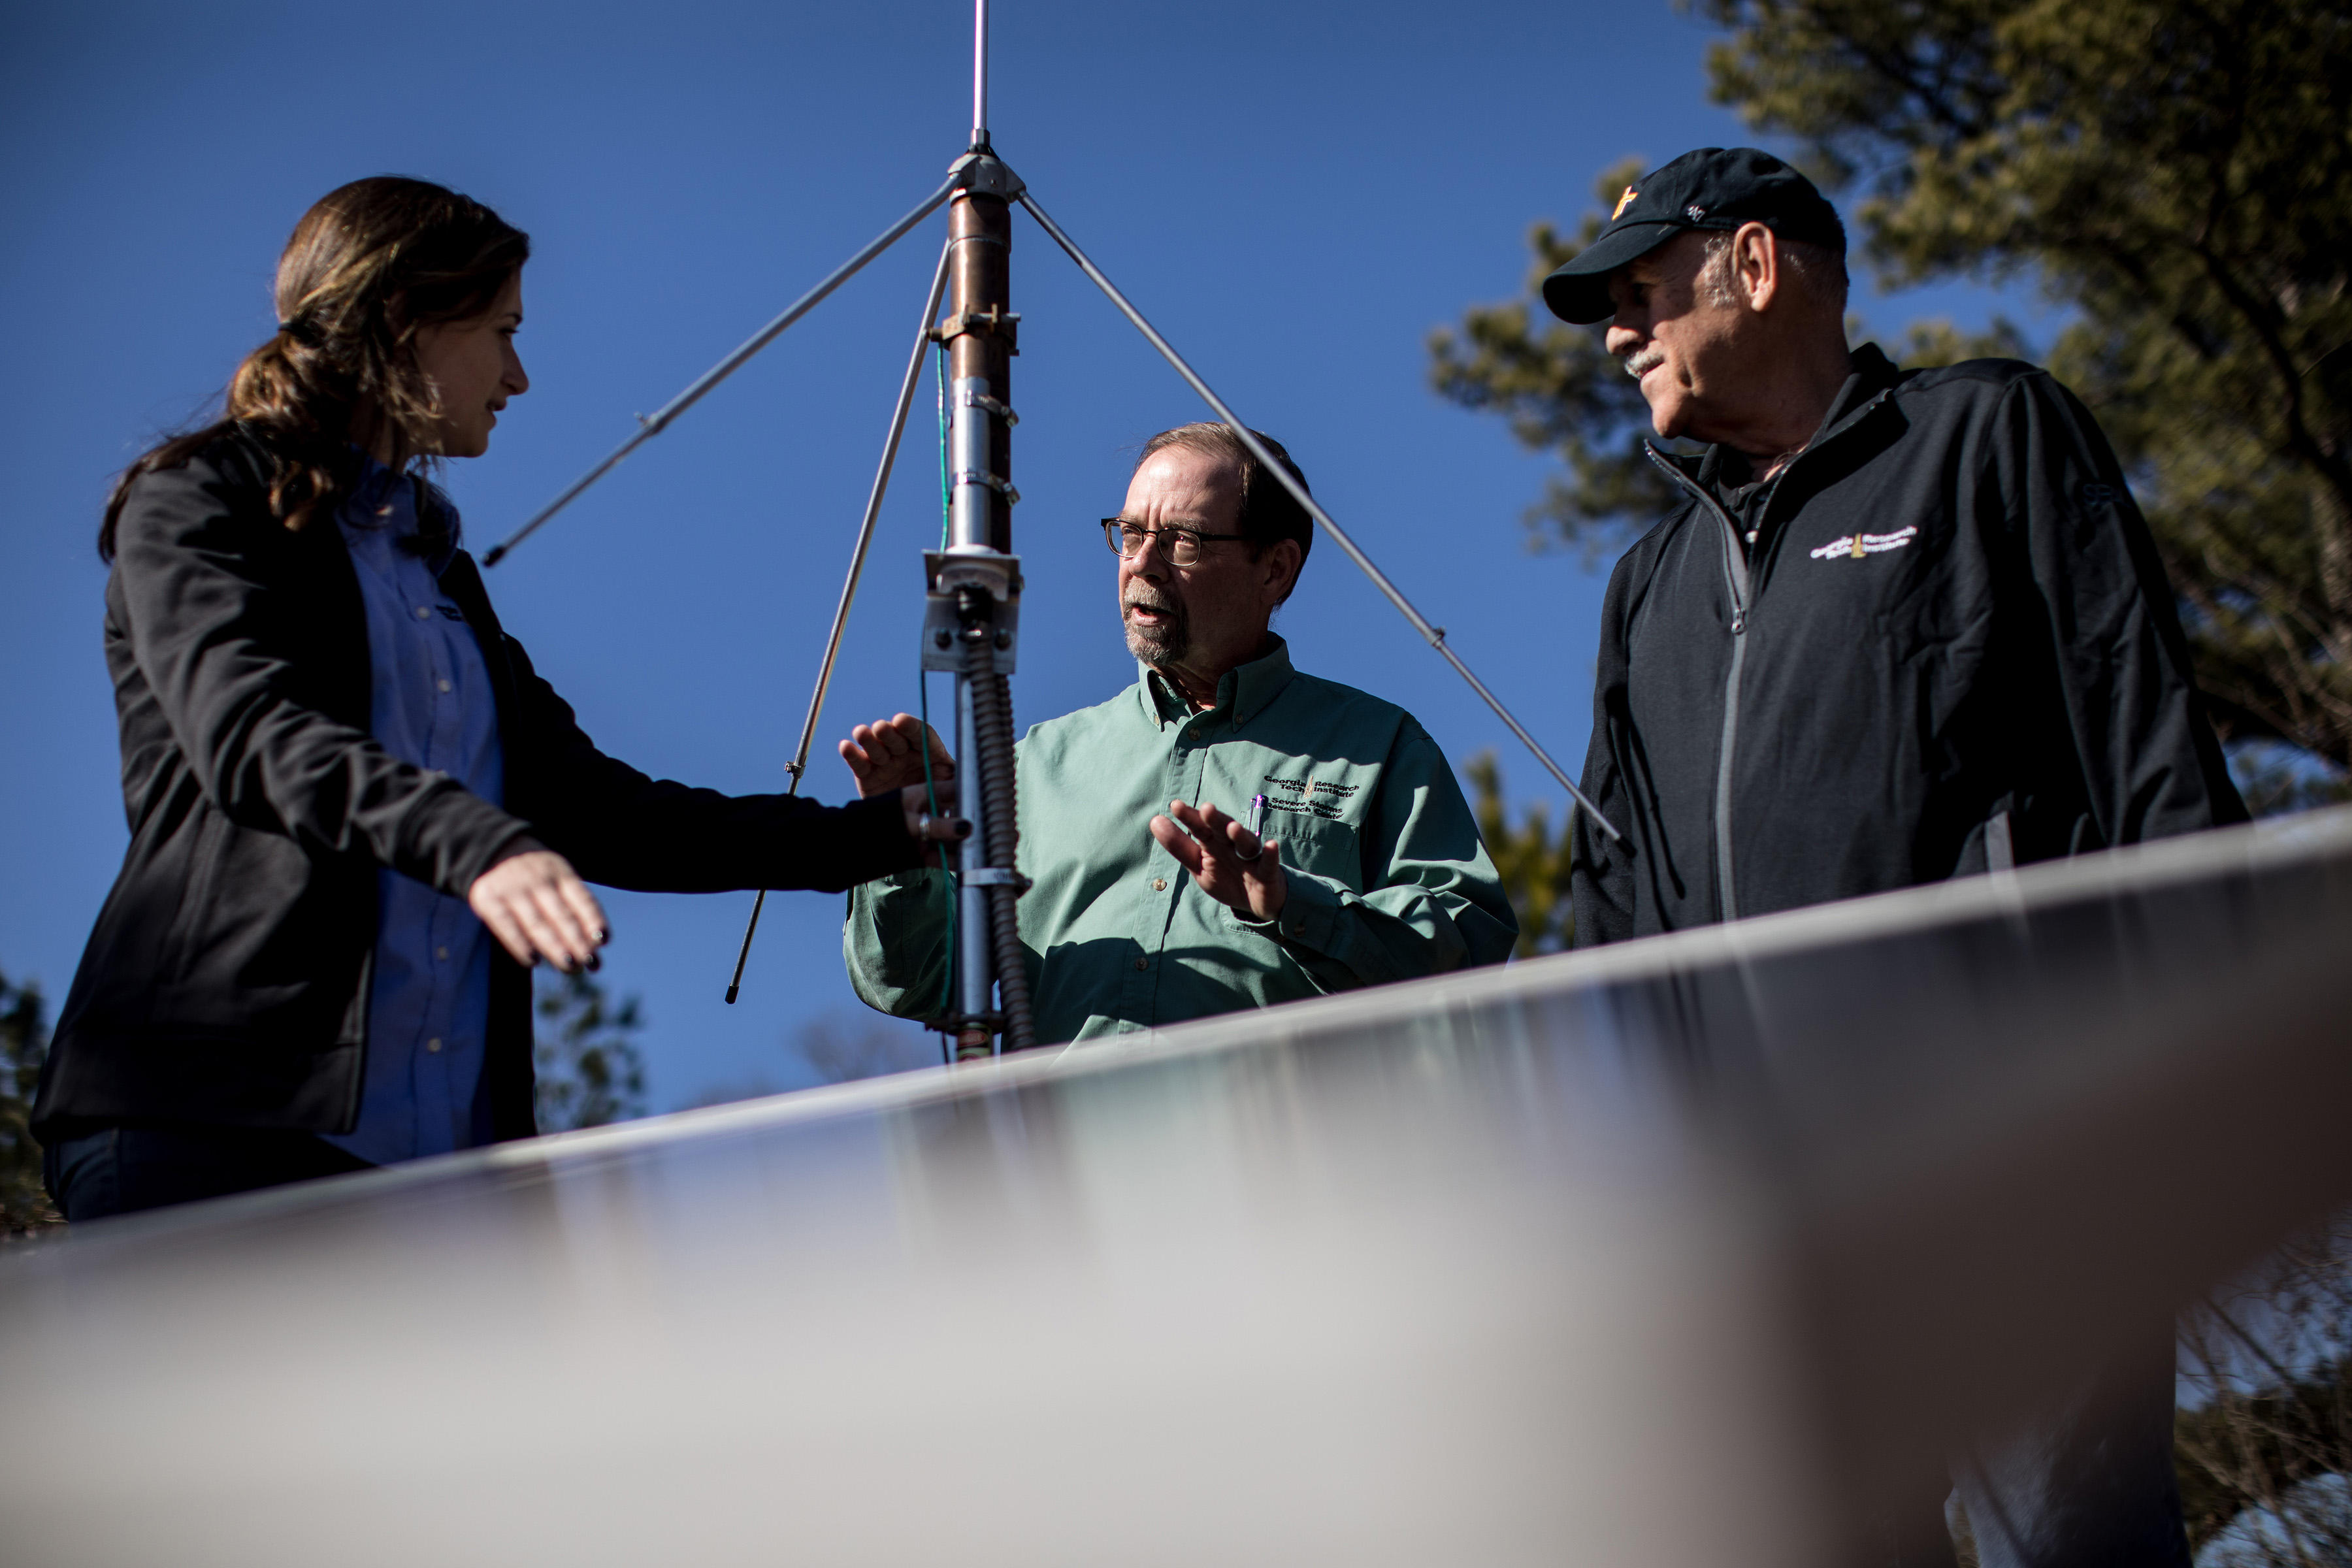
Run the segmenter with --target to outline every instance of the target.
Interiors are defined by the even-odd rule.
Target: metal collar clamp
[[[990,195],[1010,202],[1018,199],[1025,191],[1025,184],[1010,168],[990,152],[976,150],[966,153],[950,164],[948,174],[960,194]]]
[[[1022,318],[1020,312],[1005,310],[992,304],[987,311],[966,311],[950,316],[929,334],[932,340],[943,343],[966,333],[995,334],[1003,337],[1010,353],[1018,355],[1017,329]]]
[[[954,483],[958,485],[982,485],[1003,494],[1009,503],[1017,503],[1021,498],[1019,492],[1009,480],[992,473],[980,470],[962,470],[954,474]]]
[[[1001,400],[966,386],[961,393],[961,405],[982,409],[994,415],[1004,422],[1008,427],[1015,426],[1020,423],[1018,415],[1006,404]],[[1008,319],[1018,321],[1017,314]]]

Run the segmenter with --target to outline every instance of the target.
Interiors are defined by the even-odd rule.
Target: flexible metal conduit
[[[972,696],[986,842],[991,867],[1012,872],[1016,864],[1017,806],[1012,704],[1008,679],[990,670],[972,677]],[[1015,1051],[1033,1048],[1036,1040],[1017,921],[1018,885],[999,883],[987,888],[992,947],[996,965],[1005,1050]]]

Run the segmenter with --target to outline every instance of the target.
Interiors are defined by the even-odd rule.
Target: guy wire
[[[950,247],[943,246],[929,290],[919,331],[901,381],[883,452],[868,497],[794,757],[786,768],[790,777],[787,796],[796,795],[804,774],[809,753],[826,700],[846,623],[854,603],[919,376],[924,353],[948,280]],[[755,901],[724,999],[730,1006],[739,997],[742,976],[763,907],[766,889],[761,889]]]
[[[1432,625],[1291,473],[1274,459],[1262,442],[1098,268],[1047,215],[1025,189],[1015,197],[1053,240],[1220,418],[1265,468],[1289,493],[1428,643],[1475,692],[1570,795],[1573,809],[1581,808],[1611,840],[1622,843],[1624,838],[1566,772],[1447,644],[1444,628]]]
[[[953,174],[919,205],[849,258],[730,354],[650,416],[639,416],[639,429],[609,456],[483,556],[481,565],[486,569],[496,565],[513,549],[633,453],[640,446],[656,435],[818,304],[844,282],[949,200],[959,187],[958,177]]]

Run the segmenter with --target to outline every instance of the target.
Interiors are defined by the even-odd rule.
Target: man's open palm
[[[1276,842],[1260,838],[1212,804],[1196,810],[1181,800],[1171,802],[1169,815],[1153,816],[1149,826],[1155,839],[1185,867],[1202,891],[1254,921],[1271,921],[1278,918],[1286,900],[1286,884]]]

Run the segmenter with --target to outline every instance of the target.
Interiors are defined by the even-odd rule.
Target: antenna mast
[[[1010,309],[1010,210],[1016,202],[1028,213],[1513,732],[1612,840],[1622,836],[1384,574],[1046,213],[992,150],[987,110],[989,0],[974,0],[972,129],[969,146],[936,191],[652,416],[640,418],[640,430],[483,558],[491,566],[944,203],[950,205],[950,237],[926,309],[925,340],[943,343],[948,358],[950,517],[942,549],[925,553],[927,596],[921,668],[954,675],[958,813],[974,832],[953,850],[955,938],[950,998],[935,1026],[951,1036],[959,1060],[1035,1046],[1015,901],[1027,884],[1015,869],[1016,811],[1010,676],[1015,671],[1022,576],[1013,538],[1011,371],[1020,317]],[[923,342],[909,363],[791,773],[798,788],[919,371]],[[726,1000],[736,1000],[764,893],[753,910]],[[947,316],[929,326],[943,284],[949,294]]]
[[[1024,1049],[1034,1044],[1015,905],[1023,886],[1014,863],[1016,824],[1010,677],[1015,667],[1021,563],[1013,552],[1012,407],[1010,359],[1017,353],[1017,315],[1010,310],[1011,208],[1022,184],[990,152],[986,113],[988,0],[975,0],[972,141],[963,163],[964,184],[950,203],[949,312],[938,329],[949,356],[950,527],[947,549],[928,554],[924,667],[955,675],[959,813],[975,826],[958,852],[954,973],[950,1015],[941,1024],[953,1034],[959,1060],[992,1055],[992,1037],[1002,1035],[1002,1049]]]
[[[988,0],[975,0],[973,109],[971,149],[976,152],[988,150],[990,145],[987,110],[987,86],[989,8]]]

